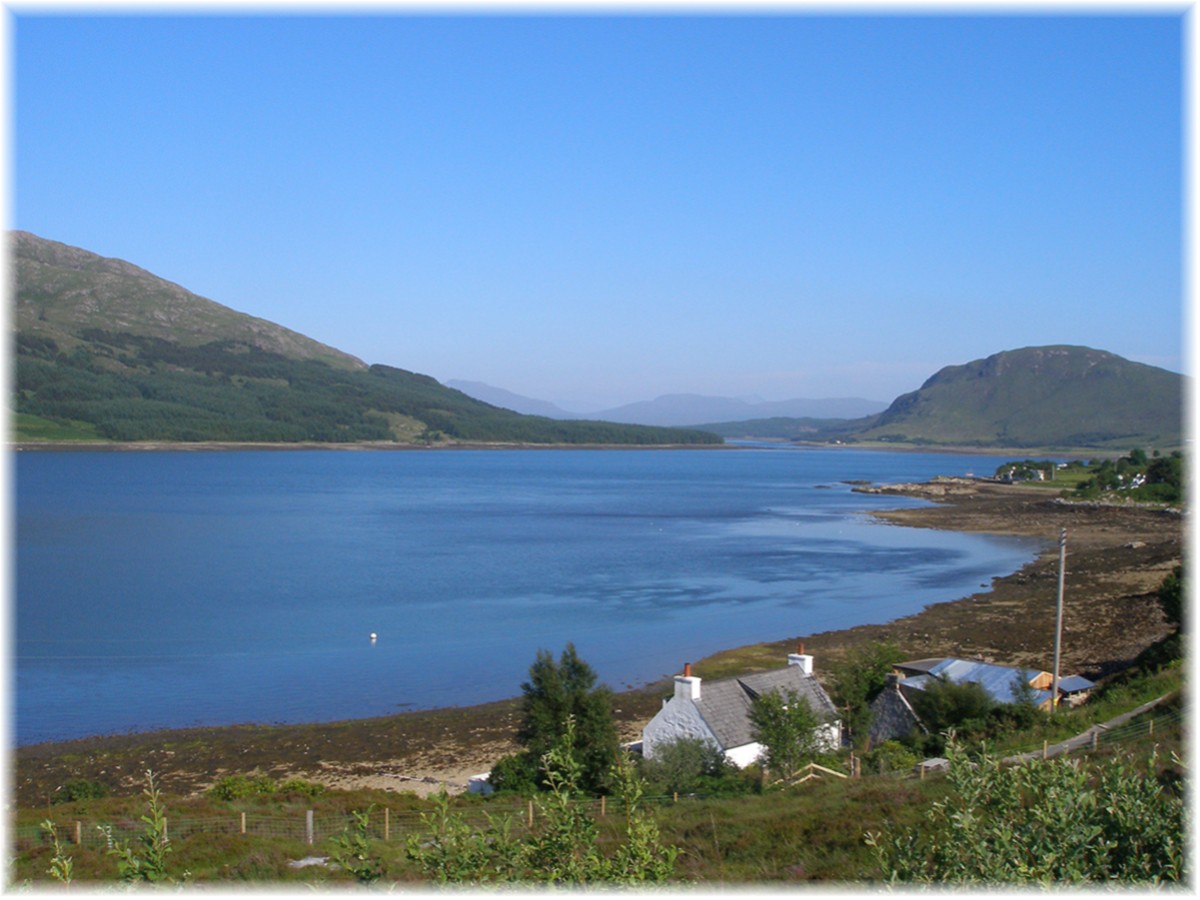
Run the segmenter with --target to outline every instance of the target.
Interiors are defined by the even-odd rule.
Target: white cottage
[[[800,644],[799,652],[788,655],[788,665],[780,669],[734,678],[723,679],[702,684],[702,679],[692,674],[690,663],[685,665],[683,674],[674,678],[674,696],[664,701],[663,707],[643,729],[642,749],[645,757],[653,759],[656,749],[681,738],[697,738],[705,740],[719,748],[729,761],[740,767],[748,766],[758,759],[764,747],[754,740],[750,716],[751,704],[755,698],[772,691],[794,691],[810,706],[820,722],[820,744],[830,752],[840,747],[841,723],[833,703],[813,675],[813,657],[804,653]]]

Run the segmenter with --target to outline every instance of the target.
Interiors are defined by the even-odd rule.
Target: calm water
[[[994,470],[1001,458],[764,447],[726,451],[538,451],[22,453],[16,459],[15,737],[18,743],[194,724],[315,721],[379,715],[406,709],[469,704],[516,695],[539,647],[558,652],[570,640],[613,688],[652,680],[718,649],[896,618],[931,603],[962,597],[1033,558],[1035,542],[901,528],[871,521],[864,511],[918,503],[851,493],[843,479],[897,481]]]

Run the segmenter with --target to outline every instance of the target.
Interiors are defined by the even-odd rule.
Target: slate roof
[[[821,722],[834,722],[840,717],[828,696],[814,677],[805,675],[798,666],[790,665],[785,668],[741,677],[703,682],[700,699],[694,704],[722,748],[726,750],[754,742],[753,731],[750,720],[751,704],[756,697],[769,692],[793,690],[806,701]]]

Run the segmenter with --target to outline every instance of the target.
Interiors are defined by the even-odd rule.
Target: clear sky
[[[687,15],[442,14],[225,16],[50,14],[33,7],[11,19],[12,227],[130,261],[220,303],[279,323],[363,358],[447,379],[479,380],[581,412],[677,392],[774,398],[859,396],[889,402],[942,367],[1033,344],[1078,343],[1182,372],[1183,19],[1181,14],[819,15],[795,9],[767,16]]]

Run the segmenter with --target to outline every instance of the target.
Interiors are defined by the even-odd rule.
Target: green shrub
[[[231,775],[222,777],[208,791],[209,795],[215,799],[227,801],[251,797],[265,796],[275,793],[277,789],[276,783],[267,775],[257,774],[252,776],[240,775]]]
[[[292,778],[278,784],[275,790],[282,794],[299,794],[311,799],[322,795],[326,789],[324,785],[297,778]]]
[[[863,756],[863,767],[868,771],[882,774],[908,772],[914,768],[919,761],[918,757],[908,748],[896,741],[889,740],[883,742]]]
[[[645,781],[647,794],[664,795],[697,793],[706,795],[744,793],[752,789],[753,785],[733,764],[728,762],[720,750],[710,742],[697,738],[681,738],[658,747],[653,758],[640,760],[638,767],[639,776]]]
[[[932,805],[922,826],[865,835],[886,878],[893,882],[963,885],[1032,884],[1046,885],[1177,882],[1185,878],[1183,801],[1179,793],[1164,789],[1155,776],[1158,761],[1152,756],[1144,772],[1122,759],[1098,763],[1064,758],[1005,766],[989,755],[972,762],[956,743],[948,747],[950,794]]]
[[[79,778],[68,780],[55,792],[52,802],[56,804],[93,799],[100,799],[108,796],[109,792],[108,786],[100,781]]]
[[[488,780],[494,791],[513,793],[523,796],[530,796],[538,790],[540,774],[536,759],[527,751],[503,757],[492,766]]]

